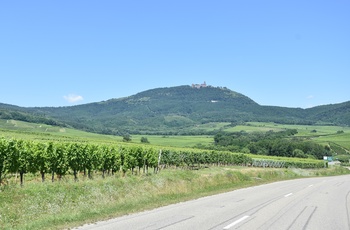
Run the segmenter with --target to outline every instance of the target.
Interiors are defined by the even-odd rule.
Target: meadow
[[[193,128],[199,130],[214,131],[237,132],[243,131],[248,132],[266,132],[271,130],[276,132],[288,129],[295,129],[299,132],[295,136],[309,139],[317,143],[325,145],[331,143],[340,146],[350,152],[350,127],[332,126],[300,125],[291,125],[262,122],[248,122],[243,125],[238,125],[231,128],[230,123],[221,122],[219,123],[207,123]],[[114,143],[123,142],[122,136],[105,135],[86,132],[74,129],[58,127],[41,124],[37,124],[12,120],[0,120],[0,136],[29,140],[41,140],[45,141],[49,140],[70,141],[102,143]],[[198,145],[209,145],[213,143],[213,136],[207,135],[186,136],[170,135],[131,135],[131,143],[141,143],[141,138],[145,137],[149,140],[149,145],[173,147],[194,147]]]

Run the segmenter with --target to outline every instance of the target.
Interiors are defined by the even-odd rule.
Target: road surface
[[[230,192],[206,197],[135,214],[125,216],[98,223],[82,226],[77,229],[84,230],[90,229],[97,230],[110,230],[118,229],[134,230],[179,229],[183,230],[190,229],[209,229],[243,229],[280,230],[285,229],[338,230],[350,229],[350,218],[349,214],[350,204],[350,175],[333,177],[311,178],[284,181],[237,190]]]

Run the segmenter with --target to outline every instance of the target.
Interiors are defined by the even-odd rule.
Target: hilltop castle
[[[192,88],[198,88],[196,89],[203,88],[207,87],[207,85],[205,81],[204,82],[203,84],[192,84]]]

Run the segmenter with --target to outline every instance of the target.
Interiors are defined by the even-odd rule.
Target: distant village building
[[[198,88],[196,89],[203,88],[207,87],[207,85],[205,81],[204,82],[203,84],[192,84],[192,88]]]

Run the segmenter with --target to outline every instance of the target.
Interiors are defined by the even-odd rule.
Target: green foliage
[[[345,166],[349,167],[350,165],[350,155],[348,154],[344,155],[338,155],[334,157],[336,161],[337,159],[340,163],[341,162],[342,167],[343,166]]]
[[[123,141],[128,142],[130,142],[132,140],[131,135],[127,134],[124,134],[123,137]]]
[[[76,144],[78,143],[73,143],[67,146],[67,155],[68,165],[73,171],[75,180],[77,180],[77,175],[78,171],[84,170],[83,169],[84,158],[86,154],[84,150],[85,148],[86,147]]]
[[[8,159],[7,153],[9,152],[7,150],[8,146],[8,141],[4,138],[0,138],[0,185],[2,184],[2,180],[5,172],[6,172],[7,168],[7,166],[5,165]]]
[[[307,158],[308,157],[302,150],[298,149],[294,149],[293,152],[293,156],[297,157],[298,158]]]
[[[278,167],[291,168],[300,168],[304,169],[321,168],[327,168],[328,164],[322,160],[319,160],[307,158],[295,158],[276,156],[265,156],[261,155],[247,154],[247,156],[251,157],[253,160],[253,166],[264,167],[275,167],[280,168]]]
[[[11,120],[9,119],[24,121],[28,122],[45,124],[50,125],[66,127],[67,126],[64,122],[60,122],[53,118],[49,118],[44,115],[44,114],[33,111],[30,110],[32,109],[18,107],[16,106],[9,105],[3,104],[0,103],[0,119],[4,119]]]
[[[82,171],[85,176],[92,178],[94,173],[101,172],[103,177],[112,174],[120,172],[125,175],[128,172],[135,173],[137,169],[138,174],[142,173],[148,173],[148,168],[153,168],[155,172],[159,171],[158,166],[161,168],[177,167],[190,169],[199,168],[215,165],[251,165],[253,159],[244,154],[237,154],[227,151],[174,148],[147,147],[139,145],[127,145],[123,146],[112,144],[89,144],[85,142],[77,142],[27,141],[20,139],[10,139],[0,138],[0,178],[3,182],[4,176],[19,173],[21,178],[21,184],[23,184],[23,176],[27,173],[40,173],[42,181],[45,181],[45,175],[51,172],[51,180],[55,182],[55,176],[60,180],[64,175],[72,173],[76,181]],[[299,158],[304,158],[312,156],[319,159],[326,155],[330,155],[328,151],[334,151],[336,145],[331,143],[325,147],[309,141],[305,141],[301,142],[286,138],[296,133],[296,130],[286,130],[282,132],[252,133],[241,132],[230,134],[219,133],[215,139],[217,144],[223,142],[232,140],[240,145],[236,148],[246,152],[251,152],[256,154],[260,154],[284,156],[291,156]],[[299,167],[298,159],[285,165],[289,167],[292,165]],[[313,164],[303,163],[302,167],[317,167]],[[158,157],[161,156],[160,160],[158,165]],[[238,143],[235,139],[239,139]]]
[[[241,154],[236,154],[229,152],[210,151],[190,149],[171,149],[157,150],[151,147],[146,147],[134,145],[130,146],[100,145],[96,145],[76,142],[72,143],[58,143],[54,142],[42,143],[13,139],[6,139],[2,138],[0,142],[1,157],[0,160],[0,168],[2,175],[7,172],[11,174],[16,173],[20,173],[21,177],[21,184],[23,184],[23,177],[25,173],[41,173],[43,183],[45,179],[45,174],[50,172],[52,176],[51,180],[54,181],[55,174],[60,178],[69,172],[73,173],[75,182],[77,181],[79,172],[83,172],[85,177],[87,170],[89,178],[92,178],[91,172],[98,170],[102,172],[102,176],[109,175],[120,171],[124,175],[129,171],[133,174],[137,168],[140,174],[142,168],[144,173],[148,173],[148,168],[153,168],[155,173],[159,170],[158,165],[162,168],[173,167],[189,168],[213,165],[247,165],[251,163],[251,158]]]
[[[86,171],[87,169],[89,179],[92,179],[92,171],[95,169],[99,169],[99,164],[101,160],[100,157],[101,157],[98,151],[98,146],[93,144],[89,145],[86,145],[85,154],[85,160],[83,164],[84,174],[85,177],[86,175]]]
[[[146,138],[148,137],[141,137],[141,143],[149,143],[148,139]]]
[[[45,174],[49,172],[49,151],[51,151],[49,148],[53,145],[51,144],[37,143],[33,143],[32,162],[30,166],[31,166],[30,172],[33,173],[39,171],[42,177],[42,182],[46,181],[45,180]]]
[[[198,125],[222,122],[230,123],[232,126],[252,121],[261,122],[273,122],[281,124],[301,124],[305,125],[318,124],[326,124],[350,126],[350,102],[315,107],[310,109],[288,108],[273,106],[261,106],[249,98],[243,95],[225,88],[217,87],[209,87],[197,89],[186,86],[163,88],[148,90],[129,97],[69,107],[62,107],[24,108],[10,105],[0,104],[0,119],[10,119],[54,125],[64,127],[73,127],[81,130],[111,135],[122,135],[126,133],[143,135],[148,134],[171,135],[193,135],[214,134],[213,130],[195,129]]]
[[[224,133],[222,132],[215,135],[214,138],[215,145],[221,147],[221,149],[235,150],[241,152],[249,150],[250,153],[263,155],[307,158],[308,156],[312,156],[318,159],[322,159],[326,155],[330,155],[331,150],[327,147],[323,147],[320,145],[310,141],[305,141],[295,138],[289,138],[296,134],[297,134],[297,130],[293,129],[277,132],[269,131],[265,133],[260,132],[248,133],[243,131],[239,132],[231,133]]]
[[[51,172],[52,176],[51,180],[54,181],[54,177],[55,173],[58,175],[59,179],[66,174],[69,168],[68,157],[67,151],[68,145],[57,143],[50,142],[48,148],[47,147],[47,152],[49,156],[49,168]]]

